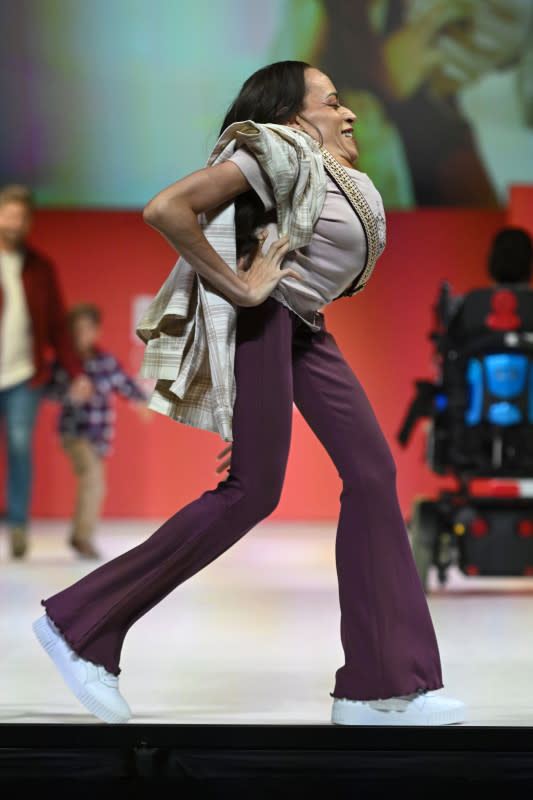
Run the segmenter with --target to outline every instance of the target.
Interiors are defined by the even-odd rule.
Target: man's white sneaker
[[[101,666],[80,657],[71,649],[51,619],[45,614],[33,623],[33,630],[38,640],[56,666],[68,686],[81,703],[94,715],[101,720],[108,723],[125,723],[131,718],[131,711],[118,689],[118,678]]]
[[[430,726],[455,724],[464,722],[466,717],[464,703],[456,699],[438,695],[431,691],[380,700],[360,701],[335,698],[333,704],[331,722],[338,725],[411,725]]]

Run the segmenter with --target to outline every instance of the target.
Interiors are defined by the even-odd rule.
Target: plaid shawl
[[[157,381],[148,407],[181,423],[218,433],[224,441],[232,441],[232,418],[235,395],[234,361],[237,309],[199,276],[184,258],[180,258],[138,323],[136,333],[146,345],[139,376]],[[269,178],[274,192],[280,236],[289,233],[291,250],[310,244],[314,225],[321,214],[326,192],[326,179],[320,147],[310,136],[286,126],[245,121],[231,125],[221,135],[208,159],[207,167],[225,161],[243,144],[252,152]],[[201,213],[199,220],[208,241],[232,269],[236,271],[234,207],[232,203],[206,215]]]

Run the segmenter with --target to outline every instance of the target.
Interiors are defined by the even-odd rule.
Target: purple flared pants
[[[442,687],[439,651],[426,599],[414,563],[396,491],[396,469],[392,454],[362,387],[324,326],[315,333],[283,305],[269,298],[262,306],[239,310],[235,367],[237,392],[234,412],[231,469],[227,478],[175,514],[141,544],[96,569],[76,583],[42,603],[73,649],[81,656],[118,675],[121,649],[128,629],[174,589],[219,556],[274,510],[280,498],[290,445],[293,401],[324,447],[338,470],[343,485],[336,543],[336,556],[341,618],[341,637],[346,663],[338,669],[332,696],[353,699],[377,699]]]

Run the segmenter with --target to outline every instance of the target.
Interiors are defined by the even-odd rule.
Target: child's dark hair
[[[89,303],[78,303],[69,309],[67,317],[68,318],[68,322],[71,327],[81,318],[89,319],[92,323],[96,325],[100,324],[102,317],[101,311],[96,305]]]

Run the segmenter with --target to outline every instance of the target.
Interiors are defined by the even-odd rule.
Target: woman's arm
[[[239,195],[251,188],[238,166],[228,161],[195,172],[165,189],[153,198],[144,208],[143,217],[147,224],[156,229],[199,274],[231,302],[240,306],[254,306],[264,301],[282,278],[288,275],[299,277],[292,269],[281,270],[280,265],[288,250],[288,237],[283,237],[272,244],[266,254],[262,255],[260,247],[247,272],[241,270],[236,274],[217,253],[207,240],[198,221],[198,214],[212,210],[232,201]]]

